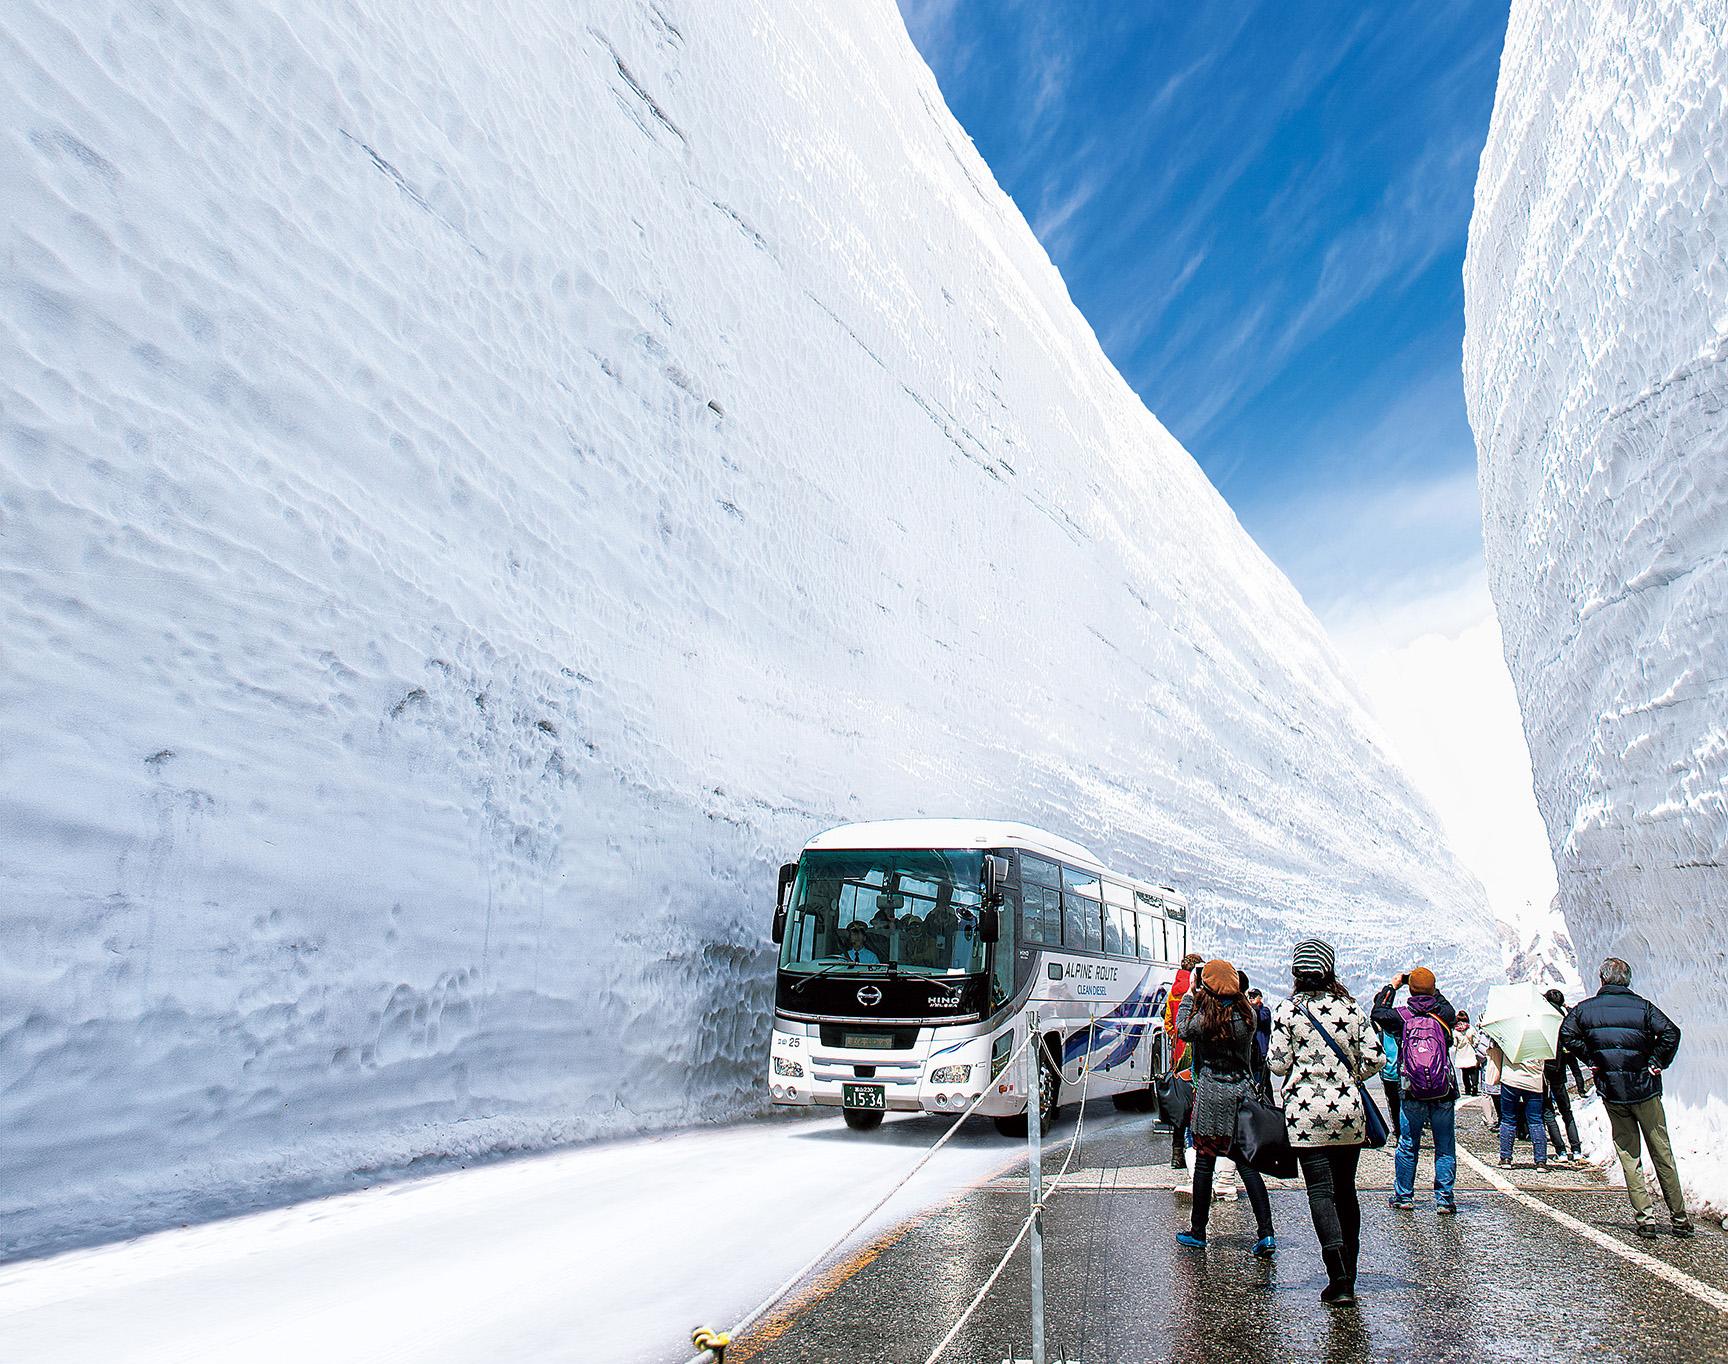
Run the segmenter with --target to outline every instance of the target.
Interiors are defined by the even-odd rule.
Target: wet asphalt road
[[[1205,1252],[1178,1248],[1172,1236],[1187,1221],[1187,1194],[1168,1164],[1169,1138],[1146,1120],[1087,1135],[1065,1188],[1046,1209],[1045,1236],[1048,1360],[1105,1364],[1170,1360],[1479,1361],[1728,1361],[1728,1315],[1500,1192],[1460,1162],[1458,1217],[1436,1217],[1426,1187],[1432,1165],[1424,1155],[1414,1214],[1389,1210],[1390,1153],[1365,1153],[1363,1168],[1364,1245],[1358,1309],[1328,1309],[1316,1299],[1325,1278],[1300,1184],[1276,1185],[1271,1195],[1280,1251],[1271,1264],[1252,1259],[1253,1223],[1246,1199],[1216,1206]],[[1001,1176],[884,1233],[821,1274],[780,1311],[746,1334],[727,1356],[731,1362],[847,1361],[921,1364],[987,1277],[1026,1213],[1024,1170],[1018,1180]],[[1551,1205],[1721,1292],[1728,1292],[1728,1235],[1706,1221],[1690,1243],[1663,1234],[1655,1243],[1638,1240],[1624,1192],[1583,1171],[1533,1172],[1523,1147],[1511,1182]],[[1028,1358],[1028,1277],[1023,1246],[943,1360],[982,1364]],[[1496,1158],[1487,1133],[1461,1121],[1460,1142],[1491,1166]],[[1072,1110],[1047,1140],[1059,1161],[1073,1129]]]

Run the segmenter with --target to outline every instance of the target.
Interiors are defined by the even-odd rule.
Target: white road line
[[[1728,1294],[1703,1283],[1675,1267],[1583,1222],[1518,1188],[1460,1146],[1456,1155],[1501,1192],[1607,1250],[1645,1269],[1657,1277],[1719,1311],[1728,1314]]]

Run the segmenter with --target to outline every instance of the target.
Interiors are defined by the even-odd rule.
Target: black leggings
[[[1565,1084],[1563,1079],[1557,1086],[1551,1082],[1547,1086],[1548,1101],[1544,1115],[1551,1148],[1557,1151],[1580,1150],[1579,1136]],[[1563,1121],[1566,1141],[1562,1143],[1560,1123],[1556,1121],[1556,1110]]]
[[[1460,1072],[1463,1078],[1464,1092],[1466,1096],[1478,1096],[1480,1092],[1480,1066],[1473,1066],[1464,1069]]]
[[[1323,1249],[1352,1249],[1360,1243],[1360,1209],[1355,1181],[1361,1146],[1328,1146],[1298,1150],[1297,1154],[1305,1182],[1312,1220]]]
[[[1205,1239],[1212,1199],[1215,1167],[1219,1157],[1202,1153],[1196,1149],[1192,1190],[1191,1229],[1195,1236]],[[1269,1198],[1262,1176],[1250,1167],[1236,1162],[1237,1170],[1255,1215],[1258,1238],[1274,1235]]]

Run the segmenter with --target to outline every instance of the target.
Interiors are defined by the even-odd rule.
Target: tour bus
[[[1005,1064],[1025,1035],[1027,1005],[1037,1005],[1043,1038],[1038,1067],[1041,1128],[1086,1085],[1087,1097],[1113,1097],[1124,1108],[1140,1101],[1163,1070],[1167,1050],[1162,1029],[1145,1023],[1160,1017],[1187,939],[1187,902],[1173,889],[1113,871],[1077,843],[1022,824],[955,819],[922,819],[853,824],[828,831],[809,841],[798,861],[782,867],[772,936],[780,948],[768,1083],[776,1105],[840,1107],[852,1129],[874,1129],[887,1111],[958,1112],[983,1095],[977,1112],[992,1117],[1004,1135],[1025,1135],[1028,1103],[1023,1062]]]

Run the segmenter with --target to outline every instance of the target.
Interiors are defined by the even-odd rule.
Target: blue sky
[[[1046,247],[1112,361],[1230,501],[1246,528],[1293,580],[1328,629],[1406,770],[1437,811],[1455,851],[1482,879],[1495,912],[1527,933],[1554,895],[1554,870],[1531,790],[1529,758],[1483,570],[1473,442],[1462,399],[1463,259],[1479,154],[1487,131],[1506,22],[1506,0],[1430,0],[1423,4],[1155,3],[1151,0],[899,0],[907,25],[955,114]]]
[[[1268,3],[1134,4],[1090,0],[901,0],[902,14],[954,112],[1046,246],[1111,359],[1234,506],[1246,526],[1323,615],[1368,590],[1414,596],[1439,590],[1481,568],[1473,450],[1458,369],[1463,328],[1461,270],[1477,160],[1488,123],[1506,17],[1504,0],[1372,6]]]

